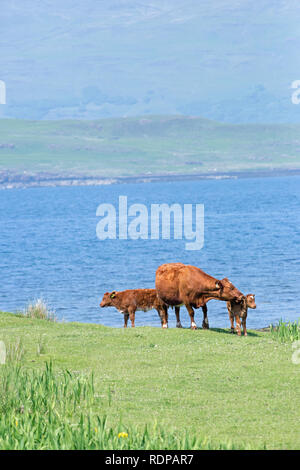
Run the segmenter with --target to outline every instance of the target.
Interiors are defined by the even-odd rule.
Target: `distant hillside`
[[[0,120],[0,176],[5,179],[9,173],[21,174],[25,171],[38,177],[40,173],[67,176],[103,177],[107,178],[123,176],[196,174],[207,173],[224,173],[246,171],[262,171],[276,169],[300,169],[300,125],[230,125],[199,118],[176,116],[148,116],[137,118],[107,119],[91,121],[40,121]]]
[[[300,78],[300,30],[299,26],[300,0],[146,0],[50,0],[2,1],[0,19],[1,37],[0,52],[1,56],[0,79],[6,82],[8,104],[0,106],[0,117],[28,119],[88,119],[155,114],[176,114],[205,116],[219,121],[240,123],[253,122],[300,122],[300,107],[291,103],[291,83]]]

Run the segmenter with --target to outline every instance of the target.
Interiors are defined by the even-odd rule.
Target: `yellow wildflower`
[[[124,432],[120,432],[118,435],[118,438],[127,438],[128,437],[128,433]]]

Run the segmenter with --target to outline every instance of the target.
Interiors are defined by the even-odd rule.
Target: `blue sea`
[[[299,295],[300,253],[300,176],[285,177],[187,181],[108,185],[0,190],[0,267],[1,271],[0,310],[15,312],[24,309],[30,301],[42,297],[55,312],[58,320],[96,323],[116,327],[123,327],[123,316],[113,308],[100,309],[99,304],[105,291],[154,287],[156,269],[161,264],[169,262],[181,262],[197,266],[217,278],[227,277],[244,293],[255,293],[257,309],[248,311],[248,328],[262,328],[281,319],[294,321],[300,317]],[[117,209],[119,196],[127,196],[128,205],[141,203],[150,209],[151,204],[204,204],[204,245],[200,251],[186,251],[185,240],[118,239],[98,240],[95,227],[100,219],[96,215],[98,204],[109,203]],[[210,301],[208,305],[208,316],[211,327],[229,328],[226,302]],[[136,313],[136,326],[161,326],[156,311]],[[186,309],[182,308],[182,322],[187,328],[190,324]],[[169,327],[175,327],[175,313],[169,309]],[[202,312],[200,308],[195,315],[198,326],[202,324]]]

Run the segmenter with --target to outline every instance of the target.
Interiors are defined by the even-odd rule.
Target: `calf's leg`
[[[243,330],[244,336],[247,336],[246,322],[246,318],[243,318],[242,321]]]
[[[176,306],[175,307],[176,323],[176,328],[182,328],[182,325],[180,319],[180,307]]]
[[[237,314],[235,317],[236,321],[236,329],[238,336],[241,336],[241,323],[240,318]]]
[[[135,309],[131,309],[133,308],[129,309],[129,317],[131,322],[131,326],[132,328],[135,327]]]
[[[129,315],[130,314],[126,313],[124,315],[124,328],[127,328],[128,323]]]
[[[234,323],[234,315],[233,317],[229,311],[229,317],[231,325],[231,333],[234,333],[235,332]]]
[[[232,303],[228,302],[226,304],[229,316],[229,318],[231,326],[231,333],[235,334],[234,333],[235,331],[234,324],[234,315],[232,311],[231,310],[231,304]]]

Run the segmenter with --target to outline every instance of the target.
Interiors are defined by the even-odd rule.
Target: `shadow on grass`
[[[238,336],[236,332],[234,333],[232,333],[230,329],[216,328],[202,329],[204,328],[198,327],[197,326],[197,330],[209,331],[213,331],[219,333],[227,334],[231,336]],[[247,333],[249,337],[255,337],[259,336],[258,334],[252,331],[247,330]],[[182,327],[181,330],[190,330],[192,331],[190,327]],[[243,334],[242,332],[242,336],[244,336]]]
[[[215,332],[227,334],[234,336],[238,336],[236,332],[234,333],[230,332],[232,331],[228,329],[216,328],[210,328],[210,330]],[[252,331],[247,330],[247,335],[252,337],[256,337],[259,336],[258,334]],[[242,332],[242,336],[244,336],[243,334]]]

